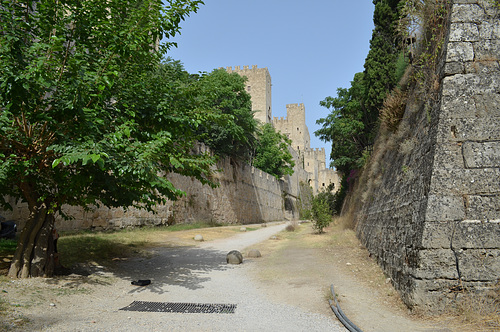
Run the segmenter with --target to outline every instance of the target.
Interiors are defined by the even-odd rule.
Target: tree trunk
[[[53,213],[49,213],[45,205],[45,203],[34,209],[21,233],[17,248],[8,273],[9,277],[21,278],[36,277],[49,277],[53,276],[54,270],[54,244],[52,232],[54,225],[54,217]]]

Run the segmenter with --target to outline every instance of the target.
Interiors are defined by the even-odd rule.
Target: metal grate
[[[146,302],[147,301],[135,301],[126,307],[119,309],[129,311],[154,312],[184,313],[234,313],[236,308],[236,304],[208,304],[186,303]]]

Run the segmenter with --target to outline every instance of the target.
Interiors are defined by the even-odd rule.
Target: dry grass
[[[407,101],[407,94],[396,88],[388,95],[384,101],[382,109],[380,111],[380,119],[391,132],[396,132],[404,114]]]
[[[154,247],[166,247],[195,245],[194,236],[201,233],[206,241],[210,241],[231,236],[240,230],[241,226],[211,227],[206,224],[187,224],[164,227],[147,227],[123,230],[114,232],[87,232],[62,234],[58,241],[58,250],[60,254],[61,263],[64,267],[71,268],[78,263],[96,265],[109,265],[124,258],[135,256],[149,257],[150,253],[148,249]],[[6,275],[15,250],[16,241],[2,241],[0,247],[0,275]],[[258,229],[255,227],[247,227],[248,231]]]
[[[399,152],[404,155],[409,155],[414,149],[417,145],[418,143],[416,139],[417,138],[412,137],[405,140],[400,144],[399,148]]]
[[[457,303],[456,309],[451,312],[451,314],[456,316],[462,326],[479,331],[500,331],[500,283],[497,283],[496,288],[485,296],[479,296],[473,293],[468,293],[462,294]]]

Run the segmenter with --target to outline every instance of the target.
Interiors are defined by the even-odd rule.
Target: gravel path
[[[281,303],[272,302],[249,276],[251,269],[256,268],[251,259],[246,259],[242,265],[227,265],[225,259],[226,253],[234,249],[239,250],[245,255],[245,249],[269,238],[285,228],[287,224],[276,224],[253,231],[239,234],[231,238],[203,243],[196,247],[157,248],[152,259],[134,259],[120,264],[120,268],[112,273],[101,271],[102,276],[114,278],[118,281],[96,287],[99,291],[77,297],[63,297],[51,306],[45,306],[32,312],[29,318],[37,323],[35,329],[42,331],[234,331],[345,331],[333,315],[329,316],[306,312],[296,307]],[[237,304],[235,314],[153,313],[119,310],[134,301],[171,302],[217,304]],[[130,281],[138,279],[152,279],[151,285],[144,287],[131,286]],[[287,288],[279,291],[287,293]]]

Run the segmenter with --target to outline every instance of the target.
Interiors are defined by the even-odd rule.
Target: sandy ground
[[[247,232],[231,233],[236,235],[227,238],[220,230],[197,230],[171,233],[164,247],[151,248],[151,254],[146,258],[138,257],[117,262],[113,267],[87,266],[86,271],[52,279],[37,278],[21,280],[11,280],[4,278],[0,280],[0,304],[9,313],[1,316],[0,330],[25,331],[103,331],[120,329],[124,331],[160,331],[165,330],[192,331],[263,331],[344,330],[329,307],[330,285],[334,285],[341,307],[350,319],[364,331],[460,331],[467,330],[442,317],[433,319],[411,315],[402,303],[390,283],[364,249],[360,247],[351,231],[337,231],[320,235],[314,234],[309,224],[302,225],[294,232],[282,231],[287,224],[277,224]],[[224,303],[238,303],[238,314],[233,316],[169,314],[168,319],[155,313],[132,313],[118,310],[137,300],[167,302]],[[225,253],[232,249],[240,250],[245,256],[249,249],[258,249],[262,254],[261,258],[245,258],[244,263],[237,266],[228,266],[225,261]],[[152,279],[152,284],[145,287],[131,286],[131,280]],[[193,242],[193,236],[201,233],[209,241]]]

